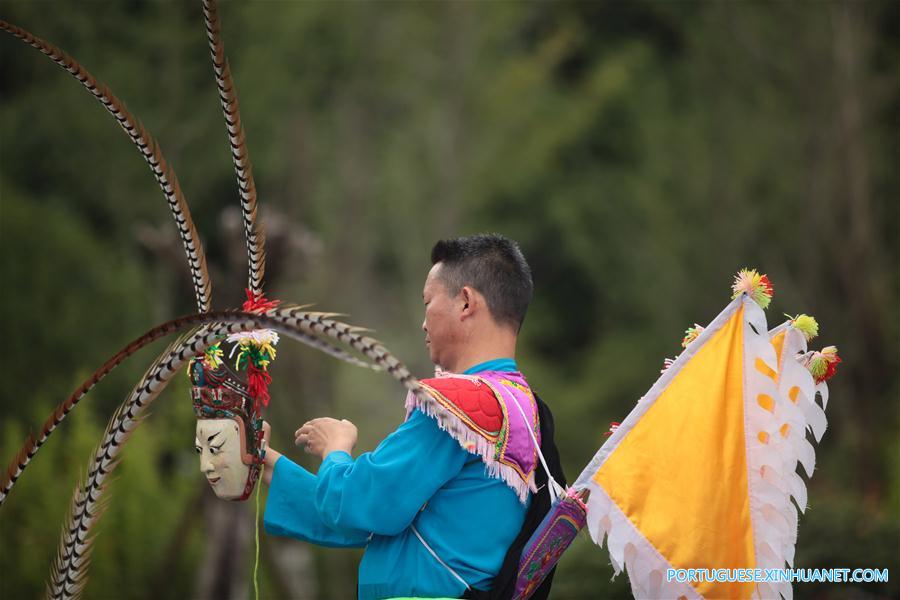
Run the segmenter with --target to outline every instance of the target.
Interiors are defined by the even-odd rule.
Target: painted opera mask
[[[259,404],[251,397],[246,380],[220,360],[214,352],[221,352],[216,349],[191,362],[190,372],[194,413],[197,418],[195,446],[200,458],[200,468],[216,495],[221,499],[241,501],[249,497],[258,479],[265,452],[263,445],[262,419],[259,413]]]

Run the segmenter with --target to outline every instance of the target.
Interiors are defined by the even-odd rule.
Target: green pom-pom
[[[810,360],[808,367],[811,374],[817,382],[825,375],[827,369],[827,361],[817,352]]]
[[[796,329],[802,332],[808,342],[817,337],[819,327],[817,322],[814,317],[804,314],[799,314],[795,316],[786,315],[791,321],[791,325]]]

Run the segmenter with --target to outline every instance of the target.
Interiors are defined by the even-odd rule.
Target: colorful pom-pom
[[[274,345],[278,342],[277,333],[270,330],[259,330],[251,333],[258,334],[270,334],[275,336],[274,341],[263,341],[253,338],[241,338],[239,341],[239,350],[235,365],[236,369],[241,370],[249,364],[253,365],[259,369],[266,370],[268,365],[276,358],[277,353]]]
[[[267,329],[257,330],[233,333],[227,336],[226,341],[237,344],[242,347],[252,345],[262,349],[268,347],[277,345],[280,339],[279,335],[276,331]]]
[[[767,308],[770,302],[774,292],[772,285],[766,274],[760,274],[754,269],[742,269],[735,278],[732,288],[733,294],[732,298],[736,298],[742,294],[745,293],[763,309]]]
[[[836,346],[828,346],[817,352],[812,352],[807,360],[806,365],[817,384],[828,380],[835,374],[837,366],[841,361]]]
[[[796,316],[786,315],[791,321],[791,325],[796,329],[802,332],[808,342],[817,336],[819,327],[817,321],[811,316],[804,314],[799,314]]]
[[[694,326],[689,328],[685,331],[685,335],[683,339],[681,344],[683,348],[687,348],[689,344],[695,340],[704,331],[704,327],[694,323]]]
[[[277,353],[275,347],[279,341],[279,334],[270,328],[236,333],[227,336],[226,341],[234,344],[230,357],[234,356],[234,351],[238,352],[235,362],[235,368],[239,371],[247,370],[248,392],[254,400],[254,411],[259,412],[260,406],[264,407],[268,405],[270,397],[268,391],[271,378],[267,367],[275,360]],[[261,314],[278,306],[280,301],[267,299],[264,294],[254,295],[250,289],[245,289],[247,299],[242,306],[242,311]]]
[[[279,333],[269,329],[262,329],[235,333],[227,336],[226,341],[237,344],[232,350],[232,356],[236,348],[240,350],[235,364],[238,370],[244,369],[248,363],[253,365],[256,369],[265,370],[270,363],[276,358],[276,351],[275,347],[279,341]],[[278,306],[281,302],[277,300],[269,300],[262,294],[255,296],[250,289],[245,289],[247,299],[243,304],[242,309],[246,312],[263,313]]]
[[[216,370],[222,363],[221,359],[223,352],[219,344],[214,344],[216,345],[209,346],[204,352],[202,360],[207,369]]]

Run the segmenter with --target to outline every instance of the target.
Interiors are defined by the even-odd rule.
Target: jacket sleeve
[[[396,535],[409,526],[418,512],[437,490],[459,473],[469,455],[456,441],[438,427],[437,422],[416,409],[407,421],[391,434],[373,451],[352,459],[349,454],[339,451],[332,452],[324,460],[317,475],[315,489],[315,507],[325,525],[336,530],[362,530],[381,535]]]
[[[370,536],[369,532],[350,529],[337,530],[326,525],[319,516],[315,508],[314,499],[316,484],[316,477],[297,464],[282,456],[276,462],[266,504],[264,516],[264,526],[267,533],[273,535],[292,537],[318,545],[332,547],[362,547],[366,545]]]

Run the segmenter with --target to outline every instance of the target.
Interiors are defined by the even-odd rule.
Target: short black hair
[[[485,297],[489,312],[496,322],[508,325],[518,332],[521,327],[533,294],[533,282],[530,268],[517,243],[499,234],[490,233],[437,241],[431,252],[431,264],[442,263],[440,278],[451,296],[456,296],[464,286],[471,286]]]

